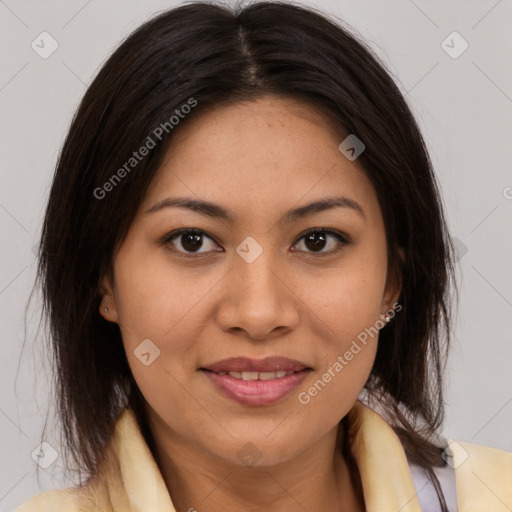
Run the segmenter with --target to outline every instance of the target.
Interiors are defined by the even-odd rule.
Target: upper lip
[[[310,369],[306,364],[296,360],[280,356],[273,356],[258,360],[245,357],[235,357],[222,360],[206,366],[202,367],[215,373],[236,371],[237,372],[274,372],[279,370],[290,371],[300,371],[304,369]]]

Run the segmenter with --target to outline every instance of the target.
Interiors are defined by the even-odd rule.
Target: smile
[[[276,403],[284,399],[291,394],[293,390],[299,387],[311,370],[309,367],[299,371],[287,371],[281,370],[273,372],[239,372],[233,371],[216,373],[212,371],[204,369],[201,370],[216,391],[222,395],[244,406],[263,406]]]

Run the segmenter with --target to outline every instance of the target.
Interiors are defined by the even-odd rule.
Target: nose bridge
[[[266,300],[271,300],[274,295],[280,293],[278,270],[279,266],[277,262],[278,258],[273,253],[267,238],[265,250],[263,246],[264,241],[261,237],[259,242],[254,238],[249,236],[240,243],[236,250],[237,256],[235,259],[233,271],[239,275],[237,280],[246,291],[243,295],[258,299],[258,293],[265,296]]]
[[[283,273],[283,267],[279,262],[279,255],[274,254],[268,241],[265,248],[252,237],[247,237],[237,248],[230,274],[227,297],[220,314],[219,318],[225,329],[241,328],[254,338],[263,338],[277,327],[285,327],[289,328],[296,324],[298,316],[290,289],[286,285],[286,278]]]

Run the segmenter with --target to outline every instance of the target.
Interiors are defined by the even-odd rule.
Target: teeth
[[[288,371],[280,370],[275,372],[238,372],[234,371],[226,372],[219,372],[219,375],[226,375],[226,373],[232,377],[243,380],[247,381],[258,380],[270,380],[283,377],[294,374],[294,371]]]
[[[242,381],[243,380],[258,380],[258,372],[241,372]]]
[[[275,379],[276,377],[276,372],[259,372],[259,380],[268,380]]]

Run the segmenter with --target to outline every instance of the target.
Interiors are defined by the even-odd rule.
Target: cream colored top
[[[113,512],[176,512],[161,473],[141,432],[133,411],[128,407],[121,415],[116,424],[115,433],[107,450],[107,458],[99,473],[98,477],[82,488],[71,488],[47,491],[35,496],[17,508],[14,512]],[[357,401],[348,415],[352,453],[357,463],[362,482],[367,512],[435,512],[439,510],[438,504],[421,500],[422,490],[418,478],[414,478],[401,443],[394,431],[382,417],[370,408]],[[512,512],[512,453],[486,447],[450,441],[453,451],[451,466],[455,468],[457,512]]]

